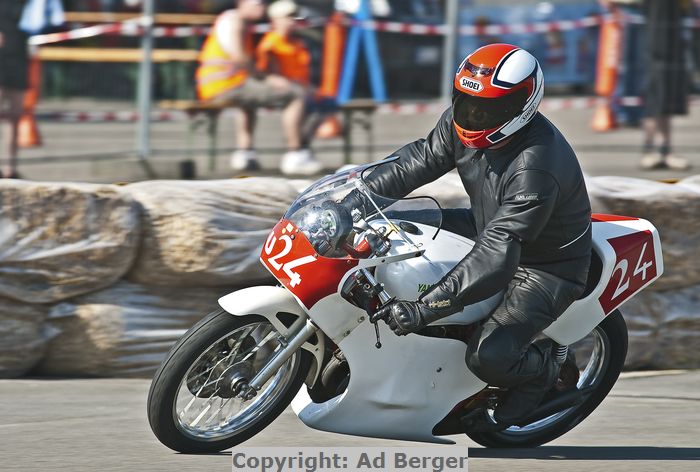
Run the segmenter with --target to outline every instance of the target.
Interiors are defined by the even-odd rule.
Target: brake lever
[[[374,324],[376,340],[375,346],[378,350],[382,347],[378,323],[380,320],[384,320],[386,323],[386,316],[380,317],[376,317],[376,311],[375,314],[370,317],[370,322]],[[395,297],[391,297],[380,305],[377,311],[381,310],[383,308],[393,301],[394,301]]]
[[[374,324],[376,340],[375,346],[377,349],[381,349],[382,345],[381,343],[379,329],[377,321],[375,321]]]
[[[367,269],[363,268],[359,270],[365,278],[371,289],[376,291],[378,297],[381,303],[377,310],[378,311],[394,300],[394,297],[392,297],[385,291],[383,287]],[[383,344],[381,344],[378,321],[383,318],[375,318],[376,312],[370,316],[370,322],[374,323],[376,340],[375,347],[379,350]]]

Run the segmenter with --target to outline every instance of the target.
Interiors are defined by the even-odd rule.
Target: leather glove
[[[405,301],[400,300],[390,302],[375,313],[371,318],[371,322],[376,322],[381,319],[385,321],[396,335],[401,336],[418,331],[425,327],[426,325],[451,313],[433,309],[420,301]]]
[[[439,285],[434,285],[416,301],[395,300],[388,303],[375,313],[371,318],[372,323],[381,319],[385,321],[396,335],[402,336],[420,330],[428,324],[462,310],[464,305],[452,294],[443,290]]]
[[[360,218],[364,218],[374,212],[374,208],[364,195],[356,189],[354,189],[339,202],[340,205],[346,208],[352,216],[354,210],[359,211]],[[353,220],[355,220],[354,215],[353,216]]]

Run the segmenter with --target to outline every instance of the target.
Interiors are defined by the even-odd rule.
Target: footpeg
[[[534,412],[521,420],[516,422],[516,426],[525,426],[532,423],[546,418],[561,411],[578,405],[582,403],[584,399],[584,392],[576,388],[560,393],[549,400],[543,403],[534,410]]]
[[[495,421],[484,408],[478,408],[473,410],[460,418],[460,422],[464,428],[464,432],[468,433],[481,432],[497,432],[507,429],[508,425]]]

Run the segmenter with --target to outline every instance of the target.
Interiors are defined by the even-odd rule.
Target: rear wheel
[[[172,349],[154,377],[148,396],[148,417],[153,432],[163,444],[176,451],[188,453],[216,452],[232,447],[252,437],[271,423],[289,404],[303,383],[311,364],[311,354],[302,350],[297,351],[250,400],[239,399],[235,386],[238,381],[250,381],[268,362],[275,351],[280,348],[279,334],[266,318],[253,315],[239,317],[217,310],[194,326]]]
[[[466,433],[471,439],[486,447],[511,448],[534,447],[551,441],[569,431],[594,411],[607,395],[615,383],[624,365],[627,351],[628,337],[626,324],[620,312],[616,310],[610,314],[584,339],[569,347],[575,353],[580,372],[577,388],[589,391],[581,404],[557,413],[546,418],[523,427],[513,426],[502,432],[478,433]]]

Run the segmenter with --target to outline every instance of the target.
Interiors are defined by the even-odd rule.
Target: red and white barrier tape
[[[28,42],[32,46],[37,46],[67,41],[68,40],[82,39],[99,36],[119,34],[122,29],[126,25],[123,23],[98,25],[74,29],[70,31],[37,35],[30,37]]]
[[[143,22],[143,16],[126,22],[82,27],[69,31],[34,36],[29,39],[30,45],[37,46],[78,39],[82,39],[104,35],[114,35],[132,37],[142,36],[147,29]],[[211,26],[154,26],[152,35],[157,38],[178,38],[198,36],[206,36],[211,30]],[[319,18],[311,20],[304,20],[299,22],[300,27],[313,27],[325,24],[325,19]],[[270,24],[259,24],[252,29],[257,33],[264,33],[270,30]]]
[[[50,112],[37,112],[35,115],[38,121],[47,122],[72,123],[132,123],[138,121],[140,115],[136,112],[130,111],[52,111]],[[160,122],[181,121],[186,119],[188,115],[184,112],[176,111],[156,111],[151,114],[151,121],[156,122]]]
[[[541,33],[553,31],[565,31],[595,26],[601,23],[601,16],[592,16],[576,20],[562,20],[546,22],[480,26],[466,25],[460,27],[459,34],[468,35],[522,33]],[[145,30],[141,17],[120,23],[82,27],[70,31],[33,36],[30,40],[30,44],[37,46],[70,40],[81,39],[103,35],[139,36],[143,34]],[[448,28],[444,25],[432,25],[373,20],[358,22],[350,20],[347,25],[358,25],[381,32],[403,33],[417,35],[444,35]],[[182,37],[203,36],[209,33],[211,27],[205,26],[158,26],[153,29],[153,37]],[[303,27],[313,27],[325,24],[324,18],[305,20],[299,24]],[[255,25],[254,31],[260,33],[269,31],[269,24]]]
[[[526,34],[568,31],[598,26],[609,16],[595,15],[573,20],[558,20],[543,22],[507,24],[507,25],[496,24],[484,26],[464,25],[459,28],[459,34],[466,36],[516,34]],[[142,36],[144,32],[143,17],[120,23],[82,27],[70,31],[33,36],[29,43],[36,46],[77,39],[81,39],[103,35]],[[373,20],[360,22],[349,20],[346,25],[358,25],[380,32],[387,32],[417,35],[445,35],[448,28],[444,24],[432,25]],[[210,32],[210,26],[156,26],[153,30],[154,37],[181,37],[204,36]],[[323,18],[300,21],[300,27],[315,27],[324,25],[327,20]],[[637,15],[624,15],[623,21],[636,24],[644,22],[644,18]],[[684,26],[691,28],[700,28],[700,19],[685,18]],[[269,31],[269,24],[261,24],[254,27],[254,32],[261,33]]]
[[[73,111],[67,112],[58,111],[54,112],[39,112],[36,116],[39,121],[74,123],[84,122],[95,123],[129,123],[138,121],[139,117],[138,112],[128,111]],[[608,103],[608,99],[597,97],[582,97],[580,98],[552,98],[543,100],[539,110],[545,112],[564,110],[579,110],[588,109]],[[438,102],[428,102],[426,103],[404,103],[382,104],[378,106],[377,113],[382,114],[415,115],[420,114],[440,114],[448,105]],[[151,120],[157,122],[183,121],[189,117],[187,113],[180,111],[157,111],[152,113]],[[642,99],[638,97],[623,97],[615,101],[623,106],[638,106],[642,104]],[[261,114],[269,113],[269,110],[262,109]],[[227,116],[232,112],[227,112]]]
[[[610,102],[609,99],[601,97],[582,97],[578,98],[551,98],[543,100],[538,111],[546,112],[564,110],[581,110],[593,108],[600,105],[604,105]],[[437,114],[445,110],[447,105],[437,102],[429,102],[431,103],[389,104],[383,104],[378,107],[377,112],[381,114],[391,114],[410,115],[430,113]],[[614,100],[615,103],[624,106],[641,106],[643,102],[641,97],[623,97]]]
[[[558,20],[546,22],[520,23],[505,25],[496,24],[484,26],[464,25],[459,28],[459,33],[465,36],[511,34],[543,33],[555,31],[568,31],[596,26],[601,24],[603,17],[599,16],[591,16],[575,20]],[[403,23],[371,20],[360,23],[363,27],[381,32],[404,33],[418,35],[445,35],[448,28],[444,25],[431,25]]]

